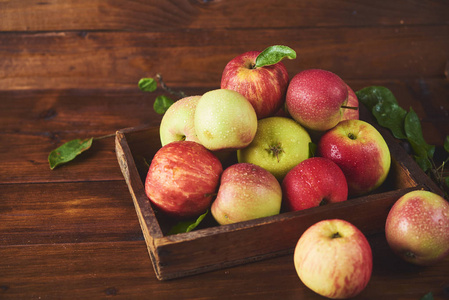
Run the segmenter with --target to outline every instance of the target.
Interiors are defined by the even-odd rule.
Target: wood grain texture
[[[389,79],[444,78],[445,63],[449,54],[449,25],[431,25],[420,27],[400,25],[374,28],[360,27],[305,28],[295,29],[236,29],[231,31],[222,29],[186,30],[162,32],[72,32],[0,34],[0,90],[29,89],[69,89],[81,86],[87,88],[134,87],[141,77],[152,77],[161,72],[168,83],[174,86],[219,86],[222,72],[227,62],[239,54],[251,50],[262,50],[271,45],[278,44],[288,45],[297,51],[297,59],[284,62],[291,77],[305,68],[321,68],[335,72],[345,80],[368,79]]]
[[[55,183],[41,184],[7,184],[1,186],[2,194],[0,205],[1,220],[0,227],[0,246],[15,245],[50,244],[101,242],[107,242],[133,240],[143,240],[142,233],[139,226],[128,190],[123,181],[107,181],[103,182],[75,182],[68,184]]]
[[[180,297],[191,299],[220,299],[224,296],[233,299],[324,299],[304,286],[297,276],[290,255],[280,257],[241,266],[220,270],[176,280],[161,282],[156,279],[143,241],[127,241],[129,242],[49,244],[22,246],[0,246],[0,271],[0,298],[5,299],[39,298],[54,299],[101,299],[114,296],[125,299],[171,299]],[[356,299],[374,300],[383,299],[419,299],[430,291],[434,293],[434,299],[446,299],[449,284],[448,261],[430,268],[423,268],[403,263],[390,251],[383,235],[379,234],[369,237],[374,257],[373,274],[372,279],[364,291]]]
[[[46,31],[97,30],[136,31],[168,31],[166,30],[217,28],[226,29],[243,28],[329,27],[340,26],[350,27],[359,26],[388,26],[401,24],[414,25],[449,24],[449,15],[445,1],[428,1],[404,0],[387,2],[380,0],[367,2],[338,0],[332,2],[323,0],[289,1],[259,1],[255,0],[245,1],[232,0],[228,1],[211,0],[205,1],[198,0],[162,1],[153,0],[147,1],[116,0],[104,1],[96,0],[64,1],[60,0],[52,1],[24,0],[20,2],[12,1],[0,1],[0,10],[3,14],[0,24],[0,31]]]

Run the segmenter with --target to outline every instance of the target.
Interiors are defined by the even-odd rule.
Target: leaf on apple
[[[138,88],[139,86],[140,90],[147,92],[152,92],[156,90],[157,88],[157,81],[152,78],[141,78],[138,83]]]
[[[208,210],[203,214],[201,215],[195,220],[182,221],[173,226],[168,233],[168,235],[171,235],[181,233],[186,233],[191,231],[197,227],[206,216],[207,215],[209,211]]]
[[[288,46],[279,45],[275,45],[267,48],[260,53],[256,59],[254,68],[258,68],[266,66],[273,65],[279,62],[285,58],[292,59],[296,59],[296,52]]]
[[[157,96],[153,105],[154,111],[159,114],[163,115],[174,102],[172,99],[164,95],[160,95],[158,96]]]
[[[92,144],[93,138],[86,139],[75,139],[70,141],[51,151],[48,157],[49,165],[52,170],[57,166],[68,162],[72,160],[77,156],[90,148]]]

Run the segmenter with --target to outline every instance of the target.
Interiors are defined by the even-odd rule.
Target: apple
[[[308,133],[300,124],[289,118],[276,116],[259,120],[256,134],[252,142],[246,147],[237,151],[237,158],[239,163],[252,163],[262,167],[270,172],[281,182],[284,177],[292,168],[305,159],[309,158],[309,145],[311,139]]]
[[[347,180],[349,196],[357,196],[371,192],[382,184],[385,180],[389,172],[391,162],[390,151],[384,139],[377,129],[367,122],[360,120],[346,120],[341,122],[322,136],[317,146],[317,150],[318,156],[328,158],[335,162],[342,170]]]
[[[249,51],[238,56],[228,62],[223,71],[221,82],[221,88],[233,90],[238,92],[247,98],[253,106],[259,119],[271,116],[278,112],[284,102],[289,79],[288,73],[283,63],[279,62],[273,65],[255,68],[256,57],[262,52],[260,51]]]
[[[248,163],[237,163],[226,168],[223,173],[217,196],[212,205],[211,212],[216,221],[221,225],[228,224],[260,218],[280,214],[282,198],[282,192],[280,184],[272,174],[266,170],[256,165]]]
[[[194,124],[196,133],[201,144],[211,151],[226,150],[234,150],[243,148],[250,144],[256,134],[257,126],[257,117],[254,109],[250,102],[242,95],[235,91],[224,89],[218,89],[207,92],[202,95],[197,104],[194,117]]]
[[[209,208],[218,187],[221,174],[223,170],[221,162],[209,151],[202,145],[192,141],[174,141],[159,149],[153,158],[149,168],[145,182],[145,192],[152,204],[161,211],[171,216],[178,218],[186,218],[198,216],[203,213]]]
[[[282,182],[282,187],[285,204],[290,211],[295,211],[315,207],[329,203],[335,203],[347,200],[348,194],[348,188],[345,176],[341,170],[332,160],[321,157],[312,157],[301,162],[288,172]]]
[[[341,107],[346,105],[348,100],[348,93],[347,84],[337,75],[329,71],[318,69],[309,69],[300,72],[293,77],[288,86],[286,97],[286,103],[287,109],[291,116],[303,126],[310,130],[319,131],[325,131],[331,129],[340,122],[345,108]]]
[[[162,146],[174,141],[178,141],[182,140],[199,142],[194,127],[194,117],[196,106],[201,96],[191,96],[180,99],[170,106],[163,116],[160,125],[160,137]]]
[[[357,97],[355,93],[352,88],[347,85],[348,93],[348,100],[345,107],[343,107],[343,112],[341,120],[359,119],[359,102]]]
[[[315,292],[327,298],[336,299],[349,298],[358,295],[367,285],[371,277],[373,261],[371,248],[366,238],[360,230],[352,224],[346,221],[337,219],[319,221],[308,228],[299,239],[294,251],[294,264],[298,275],[302,282],[309,288]]]
[[[406,194],[396,201],[389,213],[387,217],[385,228],[386,239],[393,252],[406,261],[418,265],[431,265],[440,261],[449,254],[449,203],[442,197],[432,192],[423,190],[416,190]]]

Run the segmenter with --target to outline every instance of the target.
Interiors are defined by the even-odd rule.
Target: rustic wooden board
[[[73,32],[0,34],[0,90],[23,89],[52,89],[77,88],[134,87],[140,78],[162,73],[171,86],[218,86],[223,69],[228,61],[241,53],[252,50],[262,50],[271,45],[278,44],[288,45],[297,51],[297,59],[284,63],[292,76],[301,69],[320,68],[333,71],[345,80],[388,78],[442,78],[444,74],[444,65],[449,53],[449,25],[431,25],[420,27],[396,25],[375,28],[363,27],[332,27],[325,30],[316,27],[269,29],[237,29],[233,31],[217,29],[204,29],[155,32]],[[28,45],[24,51],[22,45]]]
[[[1,184],[0,219],[0,247],[15,245],[51,244],[105,242],[109,242],[137,240],[144,240],[136,217],[133,204],[129,200],[129,192],[123,179],[119,181],[110,181],[59,183],[5,184]],[[117,220],[122,222],[118,225]]]
[[[3,14],[0,24],[0,31],[49,31],[72,30],[150,30],[197,29],[209,28],[212,23],[215,27],[231,29],[237,27],[260,28],[313,27],[376,25],[388,26],[401,24],[408,25],[428,25],[438,23],[448,24],[449,15],[445,3],[436,1],[425,3],[407,0],[385,2],[381,0],[371,1],[354,1],[349,2],[340,0],[330,2],[325,0],[289,1],[266,1],[254,0],[246,1],[230,0],[226,1],[202,0],[191,1],[183,0],[174,2],[153,0],[145,1],[118,0],[110,1],[93,0],[65,1],[43,1],[23,0],[19,2],[13,1],[0,1],[0,10]]]
[[[143,241],[125,241],[110,243],[99,242],[81,243],[58,243],[19,246],[13,245],[0,247],[0,282],[0,298],[7,299],[45,298],[50,299],[101,299],[115,296],[128,299],[173,299],[177,294],[189,299],[218,299],[230,294],[235,299],[304,299],[319,300],[324,298],[303,287],[296,274],[292,260],[292,256],[288,255],[262,261],[255,264],[238,266],[222,270],[211,271],[206,274],[186,277],[179,280],[157,281]],[[409,299],[406,295],[421,296],[427,293],[431,287],[436,299],[444,299],[443,288],[448,281],[447,262],[430,268],[422,268],[399,262],[386,245],[385,237],[381,234],[368,237],[374,256],[373,275],[367,287],[357,299]],[[394,279],[394,284],[387,284],[390,278]]]
[[[116,148],[117,158],[131,194],[147,245],[156,275],[161,280],[177,278],[291,253],[301,234],[310,226],[323,219],[338,218],[347,220],[355,225],[367,235],[383,231],[386,218],[392,205],[400,196],[414,189],[426,189],[441,193],[435,185],[421,170],[386,130],[379,128],[389,146],[392,157],[392,164],[389,177],[384,185],[370,195],[353,199],[340,203],[327,205],[302,211],[282,213],[276,216],[264,218],[222,226],[219,226],[211,220],[210,226],[192,232],[168,236],[167,232],[173,224],[153,208],[144,192],[144,180],[149,161],[160,147],[159,128],[155,127],[133,128],[118,131],[116,137]],[[366,110],[362,109],[362,119],[370,119]]]

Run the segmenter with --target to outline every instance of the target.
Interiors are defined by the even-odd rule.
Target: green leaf
[[[427,144],[424,138],[421,125],[419,118],[411,107],[410,110],[407,114],[404,123],[404,128],[407,138],[413,149],[416,155],[424,157],[425,155],[429,158],[433,158],[434,153],[435,149],[435,146]]]
[[[161,96],[157,96],[153,105],[154,111],[159,114],[164,114],[168,109],[174,102],[173,100],[168,97],[164,95],[159,95]]]
[[[207,210],[205,213],[199,216],[196,220],[182,221],[173,226],[170,230],[168,234],[169,235],[171,235],[181,233],[186,233],[191,231],[197,227],[206,216],[209,212]]]
[[[387,102],[398,104],[397,100],[393,94],[388,88],[381,86],[369,86],[371,87],[366,87],[356,92],[356,95],[359,101],[363,103],[369,110],[372,110],[374,106],[380,102],[386,101]]]
[[[444,178],[443,181],[444,179],[444,183],[448,189],[449,187],[449,175],[448,177],[444,177]]]
[[[157,81],[152,78],[143,78],[139,80],[138,85],[140,89],[141,90],[147,92],[152,92],[156,90],[157,88]]]
[[[393,94],[388,88],[380,86],[370,86],[362,89],[356,92],[356,94],[360,102],[364,104],[371,112],[381,126],[389,129],[396,138],[401,139],[406,139],[406,135],[404,131],[404,122],[407,111],[401,108]]]
[[[317,145],[315,143],[311,142],[309,142],[309,158],[314,157],[316,155],[317,149]]]
[[[260,53],[256,59],[255,68],[258,68],[266,66],[273,65],[279,62],[285,58],[292,59],[296,59],[296,52],[288,46],[279,45],[275,45],[267,48]]]
[[[444,143],[444,148],[446,152],[449,152],[449,136],[446,136]]]
[[[432,168],[432,166],[431,162],[429,158],[425,156],[420,156],[416,155],[415,154],[414,159],[421,169],[425,172],[426,172]]]
[[[407,112],[398,105],[394,103],[386,101],[382,101],[373,107],[372,112],[376,119],[379,124],[384,127],[389,129],[396,138],[401,139],[405,139],[406,135],[404,131],[404,122]]]
[[[415,155],[415,159],[418,164],[425,171],[429,170],[432,166],[430,161],[433,157],[435,149],[435,146],[427,144],[423,136],[423,134],[420,119],[411,107],[410,110],[407,114],[404,123],[404,128],[406,133],[407,139],[411,146]]]
[[[92,144],[93,138],[83,139],[85,140],[78,139],[72,140],[62,145],[56,149],[50,152],[48,159],[50,167],[52,170],[57,166],[68,162],[74,159],[76,156],[90,148]]]
[[[421,298],[420,300],[434,300],[433,294],[434,293],[430,292],[428,293]]]

